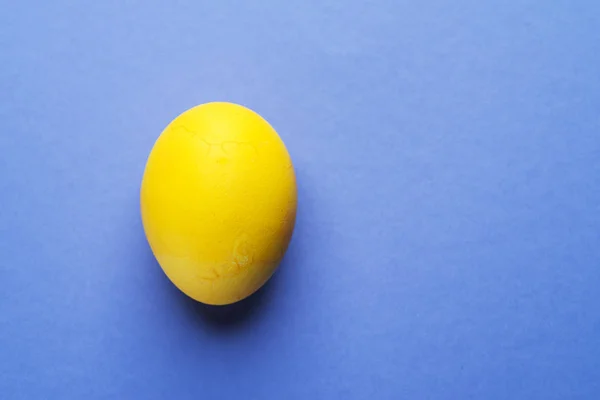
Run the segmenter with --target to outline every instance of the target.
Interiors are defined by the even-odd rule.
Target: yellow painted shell
[[[201,105],[186,111],[171,122],[156,141],[148,159],[141,186],[141,215],[146,236],[154,254],[165,273],[178,288],[192,298],[207,304],[222,305],[238,301],[254,293],[269,279],[282,259],[291,238],[296,218],[297,194],[295,177],[292,163],[286,147],[274,129],[258,114],[240,105],[221,102]]]

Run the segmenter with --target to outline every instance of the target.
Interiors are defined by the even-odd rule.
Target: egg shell
[[[200,105],[181,114],[170,123],[157,140],[148,159],[141,185],[141,214],[145,233],[153,253],[169,279],[183,292],[196,300],[207,304],[222,305],[238,301],[254,293],[270,278],[280,262],[291,239],[296,217],[297,193],[294,169],[286,147],[275,130],[258,114],[240,105],[220,102]]]

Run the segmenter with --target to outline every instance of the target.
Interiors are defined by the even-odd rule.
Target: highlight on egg
[[[285,253],[292,236],[296,218],[297,200],[296,180],[291,159],[281,138],[266,120],[250,109],[233,103],[217,102],[200,105],[186,111],[174,119],[159,136],[148,158],[141,185],[140,206],[144,230],[151,249],[161,267],[170,280],[183,292],[197,301],[214,305],[225,305],[244,299],[260,288],[273,274]]]

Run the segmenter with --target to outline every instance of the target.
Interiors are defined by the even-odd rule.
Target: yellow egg
[[[297,201],[296,183],[292,162],[284,144],[274,129],[258,114],[240,105],[220,102],[200,105],[181,114],[170,123],[157,140],[148,159],[141,186],[141,214],[145,232],[153,253],[169,279],[183,292],[194,299],[207,304],[222,305],[238,301],[254,293],[269,279],[282,259],[292,235],[295,222]]]

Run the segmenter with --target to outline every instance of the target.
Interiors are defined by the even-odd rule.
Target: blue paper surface
[[[597,1],[354,0],[342,1],[81,1],[4,1],[0,21],[0,399],[591,399],[600,399],[600,5]],[[231,308],[214,310],[189,301],[172,286],[152,257],[139,218],[139,186],[147,156],[160,132],[175,116],[194,105],[215,100],[238,102],[258,111],[278,130],[294,160],[299,186],[299,210],[295,234],[285,261],[273,280],[252,299]]]

